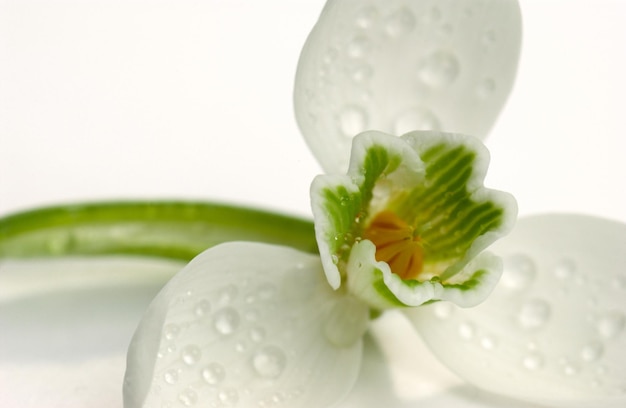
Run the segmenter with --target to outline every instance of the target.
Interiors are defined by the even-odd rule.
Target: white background
[[[323,4],[322,0],[128,0],[0,1],[0,216],[37,206],[85,200],[155,198],[200,199],[249,204],[308,216],[308,189],[311,178],[321,171],[298,132],[292,110],[292,87],[299,51]],[[626,90],[626,2],[619,0],[521,0],[524,23],[524,43],[517,83],[505,109],[487,142],[493,156],[487,186],[512,192],[517,197],[522,215],[541,212],[579,212],[626,221],[624,99]],[[60,321],[61,326],[93,330],[86,338],[103,335],[107,343],[123,345],[87,361],[39,362],[36,355],[18,357],[19,365],[0,360],[0,400],[3,406],[73,406],[119,406],[124,345],[154,287],[135,293],[117,294],[119,305],[133,310],[117,333],[110,332],[108,312],[95,318],[86,312],[108,306],[110,292],[99,290],[100,300],[74,322]],[[417,375],[408,369],[418,366],[435,367],[431,357],[418,354],[396,358],[395,377],[398,382],[423,381],[418,401],[410,404],[408,394],[394,406],[529,407],[482,396],[462,387],[443,394],[437,392],[460,383],[439,367]],[[385,395],[362,386],[350,405],[363,407],[363,401],[391,407]],[[33,345],[46,330],[24,324],[29,340]],[[72,306],[57,302],[53,313],[70,313]],[[405,346],[419,349],[416,339],[406,337]],[[382,363],[374,358],[370,365],[379,369]],[[91,348],[69,350],[89,354]],[[1,327],[0,336],[13,328]]]
[[[53,203],[102,199],[155,198],[206,199],[251,204],[308,216],[308,184],[321,171],[298,132],[292,109],[292,87],[299,51],[324,2],[320,0],[94,1],[0,1],[0,214]],[[626,134],[623,124],[626,89],[626,2],[619,0],[523,0],[521,4],[524,20],[524,43],[517,83],[509,102],[487,142],[492,154],[488,186],[512,192],[518,198],[521,214],[551,211],[580,212],[626,221],[624,138]]]

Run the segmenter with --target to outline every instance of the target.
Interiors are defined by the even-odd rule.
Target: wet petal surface
[[[331,289],[326,282],[318,257],[282,247],[240,242],[220,245],[204,252],[172,279],[151,304],[130,345],[124,392],[125,408],[174,406],[257,407],[284,406],[294,407],[329,406],[341,398],[352,388],[357,376],[361,359],[362,337],[368,323],[368,310],[364,305]]]
[[[504,258],[504,274],[492,297],[474,309],[460,309],[449,303],[439,303],[406,312],[425,340],[441,361],[468,381],[487,391],[557,407],[624,406],[626,399],[626,276],[622,265],[626,264],[626,224],[579,215],[542,215],[521,219],[511,235],[493,245],[492,250]]]
[[[418,1],[392,0],[383,2],[354,0],[330,1],[326,4],[301,53],[296,79],[294,99],[298,124],[314,154],[327,172],[343,172],[347,169],[351,138],[365,130],[374,129],[398,135],[414,130],[441,130],[485,137],[494,123],[510,92],[516,72],[521,40],[521,20],[519,6],[516,0],[464,0],[462,7],[454,0],[426,0]]]

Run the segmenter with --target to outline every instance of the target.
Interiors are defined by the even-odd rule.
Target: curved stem
[[[226,241],[256,241],[289,246],[308,252],[317,252],[313,223],[311,221],[254,209],[212,203],[192,202],[110,202],[50,207],[11,215],[0,219],[0,258],[24,258],[57,256],[126,254],[154,256],[187,261],[205,249]]]

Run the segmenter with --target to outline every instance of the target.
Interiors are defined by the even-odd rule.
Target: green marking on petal
[[[476,292],[485,297],[501,272],[499,263],[490,261],[486,267],[467,271],[468,264],[487,247],[511,228],[516,214],[515,200],[508,194],[484,188],[482,184],[489,159],[488,152],[482,143],[471,137],[437,132],[412,132],[400,138],[373,131],[358,135],[354,140],[350,170],[346,176],[319,176],[312,188],[316,232],[322,256],[333,259],[334,288],[338,288],[342,281],[347,281],[349,290],[365,299],[374,308],[396,307],[400,305],[414,306],[451,296],[463,304],[476,304],[476,295],[466,302],[459,293]],[[347,210],[337,203],[342,195],[349,196],[351,205]],[[359,245],[360,238],[373,245]]]

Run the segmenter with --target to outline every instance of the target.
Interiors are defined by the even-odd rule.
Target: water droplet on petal
[[[239,395],[237,391],[233,389],[223,389],[225,390],[221,390],[218,394],[218,398],[221,403],[225,406],[235,406],[239,400]]]
[[[556,266],[554,270],[555,276],[560,279],[571,279],[574,275],[576,271],[576,267],[575,262],[569,259],[565,259],[560,261]]]
[[[195,315],[199,317],[203,317],[209,314],[211,309],[209,301],[205,300],[202,300],[196,304],[194,310]]]
[[[346,51],[348,56],[355,59],[362,58],[370,51],[371,46],[371,42],[367,37],[363,36],[354,37],[348,44]]]
[[[196,363],[200,360],[202,354],[200,348],[195,345],[189,345],[184,347],[181,354],[183,362],[188,365],[192,365]]]
[[[569,361],[566,360],[562,362],[562,370],[564,374],[568,376],[572,376],[578,374],[580,368],[576,363]]]
[[[203,378],[208,384],[213,385],[218,384],[224,380],[226,376],[226,372],[223,366],[217,363],[211,363],[203,369],[201,373]]]
[[[214,327],[219,334],[226,335],[232,334],[239,327],[240,319],[239,314],[232,308],[228,307],[219,310],[215,315],[214,323]]]
[[[368,125],[368,117],[366,111],[359,107],[354,105],[348,105],[339,114],[338,121],[339,119],[339,129],[344,136],[351,138],[366,129]]]
[[[617,311],[615,311],[607,314],[599,319],[597,323],[597,329],[600,335],[605,338],[614,338],[623,330],[626,323],[626,319],[622,313]]]
[[[441,130],[441,125],[437,116],[427,109],[421,108],[415,108],[405,112],[397,117],[394,123],[394,131],[396,135],[401,135],[408,132],[416,130]]]
[[[172,323],[171,324],[167,324],[164,328],[163,335],[166,340],[172,340],[176,338],[180,332],[180,327],[177,325]]]
[[[168,369],[164,374],[164,378],[165,382],[172,385],[177,383],[179,377],[178,372],[176,369]]]
[[[181,392],[178,396],[178,400],[185,406],[191,406],[196,404],[198,399],[197,393],[192,389],[191,388],[187,388]]]
[[[523,358],[522,363],[523,367],[529,370],[533,371],[542,368],[544,363],[544,359],[543,358],[540,354],[536,353],[533,353],[528,355]]]
[[[362,83],[370,79],[373,75],[374,70],[371,66],[367,64],[363,64],[358,66],[353,69],[352,74],[352,78],[354,82],[358,83]]]
[[[266,346],[262,348],[253,356],[252,363],[254,369],[258,375],[264,378],[276,378],[281,375],[287,363],[287,359],[283,351],[279,348],[275,346]]]
[[[238,293],[238,290],[236,286],[232,285],[228,285],[220,290],[219,297],[219,303],[222,304],[229,303],[233,301],[236,297]]]
[[[406,8],[402,8],[397,11],[389,16],[386,22],[385,29],[388,35],[394,37],[398,37],[406,34],[410,32],[415,28],[416,24],[416,19],[410,9]]]
[[[418,75],[424,84],[434,87],[438,87],[451,84],[457,77],[459,75],[460,67],[458,60],[453,54],[443,51],[435,51],[421,61],[418,67]]]
[[[590,362],[598,360],[602,356],[604,349],[600,342],[591,342],[583,347],[580,354],[583,361]]]
[[[361,28],[366,29],[372,26],[378,17],[378,10],[374,7],[366,7],[357,12],[355,20],[356,25]]]
[[[504,272],[501,279],[502,285],[510,289],[517,290],[521,290],[530,286],[534,279],[536,274],[536,268],[535,264],[531,258],[522,254],[517,254],[507,257],[504,261]]]
[[[480,343],[483,349],[488,350],[493,350],[496,346],[496,341],[491,337],[489,336],[485,336],[481,338]]]
[[[551,309],[549,305],[546,301],[539,299],[534,299],[527,302],[522,306],[518,315],[518,322],[522,328],[529,330],[539,329],[546,324],[550,317],[551,313]]]
[[[451,316],[454,311],[454,307],[453,306],[450,302],[440,301],[433,305],[433,310],[436,317],[443,320],[447,319]]]
[[[459,335],[462,339],[466,340],[470,340],[474,337],[475,331],[473,324],[469,323],[463,323],[459,326],[458,331]]]

